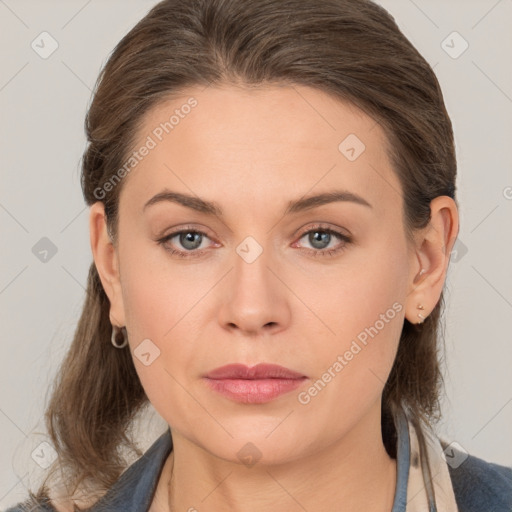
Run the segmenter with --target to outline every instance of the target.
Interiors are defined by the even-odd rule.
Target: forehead
[[[386,198],[396,203],[400,188],[398,179],[391,167],[386,150],[387,140],[379,124],[352,104],[342,101],[314,88],[296,85],[269,86],[252,89],[227,85],[222,87],[190,88],[178,96],[159,103],[145,115],[137,133],[134,149],[151,146],[128,177],[127,193],[137,191],[140,198],[159,192],[164,187],[173,185],[206,198],[213,195],[220,198],[236,194],[242,205],[247,197],[253,199],[258,191],[278,197],[303,195],[313,189],[345,188],[361,195],[365,193],[370,202],[385,202]]]

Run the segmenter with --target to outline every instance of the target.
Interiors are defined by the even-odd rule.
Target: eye
[[[314,249],[306,249],[312,256],[332,256],[337,254],[344,250],[352,241],[351,237],[331,228],[321,226],[317,226],[312,229],[310,229],[302,234],[300,240],[305,239],[307,243],[311,244]],[[338,243],[336,245],[336,239],[338,239]],[[331,245],[334,241],[334,246]]]
[[[157,243],[163,246],[169,252],[173,255],[185,258],[198,256],[204,252],[202,249],[204,249],[203,242],[208,238],[207,234],[196,229],[188,228],[183,228],[170,234],[169,234],[162,238],[157,240]],[[181,246],[184,250],[176,249],[172,246],[175,245]],[[174,243],[170,243],[173,239],[177,239]]]
[[[172,255],[182,258],[187,258],[201,256],[205,251],[208,246],[203,244],[209,238],[207,234],[201,230],[185,227],[157,240],[157,243],[165,248]],[[312,249],[305,248],[304,250],[314,257],[319,256],[333,256],[343,251],[352,241],[351,237],[331,228],[322,226],[317,226],[303,233],[299,240],[305,239],[307,243],[311,244]],[[293,246],[296,247],[297,241]]]

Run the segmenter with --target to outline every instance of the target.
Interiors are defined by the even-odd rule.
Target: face
[[[190,88],[183,96],[160,104],[146,115],[134,148],[140,155],[125,177],[120,197],[118,257],[121,298],[113,304],[117,318],[126,326],[135,366],[150,401],[175,433],[221,458],[234,461],[245,444],[266,462],[287,461],[319,451],[347,436],[372,411],[379,409],[383,388],[394,360],[403,323],[412,255],[404,233],[401,186],[386,155],[384,134],[376,122],[355,108],[310,87],[269,87],[251,91],[226,85],[218,88]],[[249,382],[240,374],[208,379],[216,368],[235,363],[250,367],[262,363],[279,365],[293,371],[293,375],[265,373]],[[162,197],[164,192],[184,195]]]

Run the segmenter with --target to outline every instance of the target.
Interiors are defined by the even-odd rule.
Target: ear
[[[453,199],[447,196],[438,196],[430,202],[431,219],[428,225],[417,233],[415,237],[415,243],[409,279],[409,286],[406,304],[406,317],[408,321],[415,324],[423,321],[419,315],[427,318],[438,302],[444,285],[451,252],[459,231],[459,220],[457,206]]]
[[[119,267],[118,253],[111,240],[107,228],[103,202],[98,201],[91,206],[89,220],[91,249],[97,270],[104,289],[110,301],[110,320],[112,324],[119,327],[123,327],[126,325],[125,318],[124,306],[122,298]]]

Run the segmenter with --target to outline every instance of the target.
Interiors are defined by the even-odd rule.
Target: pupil
[[[328,245],[330,237],[330,233],[320,231],[316,231],[310,235],[310,241],[312,245],[316,248],[324,248]],[[319,240],[320,244],[320,247],[316,245]],[[325,246],[322,246],[322,243],[325,243]],[[316,236],[319,235],[321,236]]]
[[[198,233],[194,233],[190,232],[189,233],[183,234],[180,237],[180,242],[185,248],[189,249],[193,249],[197,248],[200,244],[200,240],[198,245],[193,242],[196,242],[198,237],[199,238],[202,236]]]

